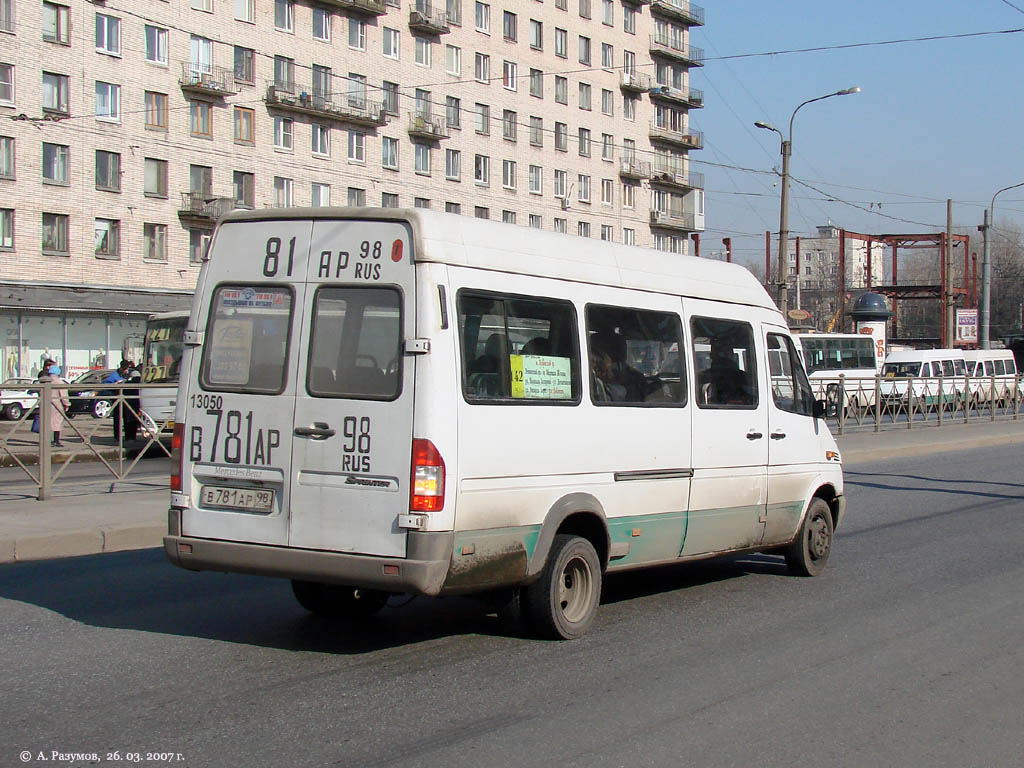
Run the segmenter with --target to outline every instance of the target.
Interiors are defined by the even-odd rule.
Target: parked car
[[[6,419],[17,420],[27,411],[35,408],[38,398],[38,394],[27,389],[35,381],[29,377],[12,377],[0,383],[0,411]]]
[[[109,391],[103,391],[102,386],[103,382],[115,369],[100,369],[86,372],[75,379],[72,384],[80,388],[69,390],[70,404],[67,416],[72,417],[79,413],[89,413],[95,418],[101,419],[108,416],[114,399]]]

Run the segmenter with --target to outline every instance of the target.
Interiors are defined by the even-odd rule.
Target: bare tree
[[[997,226],[992,227],[992,239],[990,243],[990,253],[992,260],[992,278],[990,308],[990,320],[991,338],[996,339],[1022,327],[1021,308],[1024,303],[1024,234],[1015,224],[1008,220],[1000,220]]]

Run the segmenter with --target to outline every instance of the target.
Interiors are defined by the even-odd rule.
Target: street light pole
[[[989,230],[994,224],[994,206],[996,197],[1002,192],[1019,187],[1024,186],[1023,182],[999,189],[993,196],[989,208],[984,211],[984,223],[981,228],[983,232],[982,296],[981,307],[979,319],[979,341],[982,349],[990,349],[990,317],[991,283],[990,239]]]
[[[805,105],[832,97],[859,93],[861,89],[856,86],[804,101],[794,109],[789,124],[789,138],[769,123],[762,121],[756,121],[754,126],[779,133],[781,140],[782,168],[779,241],[778,252],[778,297],[777,301],[780,311],[785,315],[788,309],[788,255],[787,250],[789,231],[788,223],[790,163],[792,152],[793,125],[796,114]]]

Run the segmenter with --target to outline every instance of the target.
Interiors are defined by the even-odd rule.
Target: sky
[[[690,44],[705,49],[705,67],[691,69],[690,86],[704,91],[705,108],[691,111],[690,126],[704,132],[705,149],[691,152],[692,169],[706,174],[706,228],[701,245],[702,255],[725,250],[720,238],[732,236],[734,260],[764,265],[764,231],[779,231],[779,201],[780,135],[754,127],[755,120],[767,121],[786,133],[793,110],[803,101],[857,85],[863,92],[808,104],[795,117],[790,177],[813,185],[819,192],[791,182],[789,226],[792,236],[813,235],[817,226],[828,223],[869,234],[936,232],[946,229],[946,198],[953,199],[953,226],[969,228],[971,251],[980,254],[983,213],[997,189],[1024,181],[1023,32],[834,50],[738,58],[740,54],[1024,28],[1024,0],[720,0],[696,0],[706,11],[706,26],[693,28]],[[996,201],[995,225],[1024,227],[1024,189],[1003,192]],[[769,173],[758,173],[719,166],[735,166]]]

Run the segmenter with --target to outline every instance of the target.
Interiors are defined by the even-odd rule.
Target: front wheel
[[[525,607],[533,628],[540,634],[551,639],[577,639],[587,632],[595,616],[600,599],[602,580],[600,560],[594,547],[588,540],[575,535],[558,534],[554,538],[546,563],[539,579],[524,589]]]
[[[94,418],[101,419],[105,418],[110,414],[111,408],[111,404],[109,400],[102,399],[94,401],[91,411]]]
[[[20,403],[9,403],[4,410],[7,419],[14,421],[20,419],[24,412],[24,410]]]
[[[793,574],[803,576],[818,576],[824,572],[831,550],[834,533],[831,511],[827,503],[822,498],[814,498],[798,534],[792,543],[785,550],[786,563]]]
[[[346,619],[363,619],[371,617],[384,607],[388,598],[388,593],[371,590],[358,589],[351,587],[296,580],[291,580],[293,593],[301,606],[311,613],[329,618]]]

